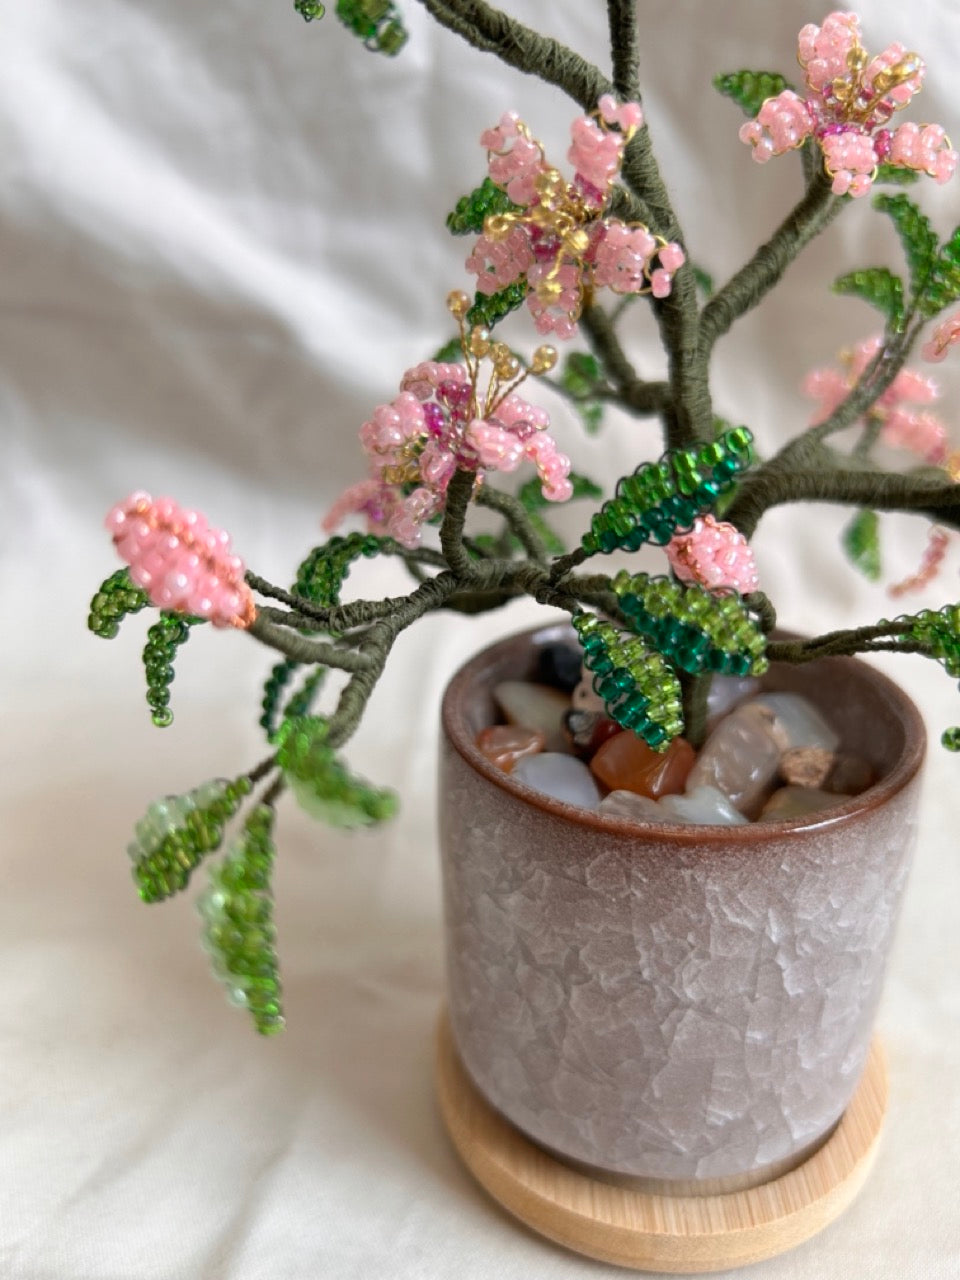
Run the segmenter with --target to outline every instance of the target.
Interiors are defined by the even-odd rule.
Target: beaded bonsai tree
[[[489,172],[446,218],[452,234],[475,237],[465,267],[476,279],[472,297],[456,288],[446,301],[460,332],[445,349],[403,374],[396,399],[375,409],[359,432],[370,472],[342,496],[325,522],[330,537],[306,556],[289,591],[246,569],[226,534],[171,500],[134,492],[106,520],[124,566],[105,581],[92,600],[89,626],[109,638],[127,615],[155,608],[143,656],[152,721],[168,726],[174,656],[197,625],[240,628],[281,655],[265,683],[260,720],[269,753],[254,769],[151,804],[129,849],[141,899],[154,903],[185,889],[198,864],[221,847],[226,824],[249,802],[234,848],[213,867],[201,903],[207,947],[235,1002],[250,1011],[258,1032],[273,1034],[283,1024],[271,900],[274,806],[287,788],[315,817],[341,827],[362,827],[391,817],[395,796],[356,777],[341,757],[399,634],[433,609],[482,612],[524,594],[569,614],[608,717],[661,752],[680,734],[696,746],[703,738],[707,689],[713,674],[759,674],[770,660],[804,663],[821,656],[889,651],[925,654],[960,678],[960,604],[797,641],[772,640],[776,607],[759,586],[749,543],[764,512],[786,501],[840,502],[856,509],[844,541],[852,560],[876,577],[877,512],[910,511],[932,522],[925,562],[900,594],[933,577],[950,529],[960,527],[960,460],[948,452],[943,424],[928,410],[936,385],[904,364],[919,340],[926,360],[940,360],[960,337],[960,313],[929,327],[960,295],[960,228],[942,245],[919,207],[904,193],[874,193],[873,206],[893,221],[906,253],[905,276],[885,266],[861,266],[833,284],[881,312],[884,332],[847,353],[841,368],[811,373],[807,389],[818,402],[813,425],[761,463],[754,459],[750,430],[718,418],[709,394],[711,354],[718,339],[776,285],[790,261],[851,202],[882,186],[951,178],[959,159],[939,125],[892,122],[922,87],[924,63],[898,43],[871,58],[863,49],[857,16],[838,12],[799,33],[803,88],[795,91],[780,74],[744,71],[718,76],[715,86],[749,117],[739,134],[759,163],[795,150],[806,180],[802,199],[765,246],[716,292],[692,260],[660,174],[640,103],[636,25],[631,0],[608,0],[613,68],[611,80],[576,54],[477,0],[419,0],[435,19],[474,46],[563,89],[583,113],[573,121],[568,173],[552,165],[528,126],[509,111],[480,137]],[[553,502],[602,496],[555,447],[546,411],[517,390],[531,379],[571,400],[591,431],[608,403],[661,421],[665,452],[626,473],[568,552],[544,514]],[[669,365],[666,381],[640,379],[618,337],[618,319],[642,297],[658,327]],[[339,0],[337,14],[371,49],[393,55],[406,41],[401,15],[387,0]],[[417,583],[409,593],[386,599],[340,601],[344,581],[358,558],[395,556]],[[524,305],[538,334],[567,343],[582,329],[588,348],[564,356],[545,343],[526,358],[492,335],[500,320]],[[653,543],[666,548],[665,574],[603,573],[603,556]],[[329,710],[313,710],[330,668],[349,677]],[[881,439],[913,456],[902,470],[885,469],[873,452]],[[486,507],[501,524],[498,534],[469,532],[471,506]],[[514,492],[492,480],[527,463],[537,472]],[[344,517],[363,516],[367,531],[334,534]],[[304,18],[322,17],[322,5],[297,0]],[[943,745],[960,749],[960,729],[950,728]]]

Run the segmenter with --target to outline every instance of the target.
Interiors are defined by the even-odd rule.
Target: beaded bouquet
[[[873,58],[864,51],[857,15],[837,12],[799,32],[800,89],[778,74],[743,71],[716,77],[715,86],[749,117],[739,134],[759,163],[795,150],[805,178],[804,196],[767,245],[718,290],[691,260],[657,164],[640,102],[633,0],[609,0],[613,80],[575,54],[476,0],[419,0],[434,18],[474,46],[559,87],[585,112],[573,120],[567,172],[551,164],[530,128],[510,111],[481,135],[488,173],[446,218],[452,234],[474,237],[465,270],[476,278],[471,295],[456,288],[446,301],[459,333],[441,352],[404,373],[395,399],[377,407],[359,431],[368,473],[342,495],[324,522],[329,538],[308,553],[289,591],[246,569],[224,533],[172,500],[136,492],[112,509],[106,523],[125,566],[106,579],[91,602],[90,629],[109,639],[127,615],[154,608],[143,656],[152,721],[169,726],[174,658],[197,625],[240,628],[281,655],[265,684],[261,719],[269,754],[254,769],[151,804],[129,848],[140,897],[154,903],[185,888],[198,864],[221,847],[226,823],[250,800],[237,840],[212,870],[201,904],[207,948],[230,993],[265,1035],[284,1025],[270,900],[275,806],[286,789],[315,817],[344,828],[382,822],[395,811],[395,796],[357,777],[341,757],[399,634],[430,610],[489,610],[523,594],[570,614],[597,721],[636,737],[653,757],[703,744],[711,681],[759,675],[771,659],[803,663],[824,655],[894,651],[926,654],[960,678],[960,604],[796,642],[771,638],[777,615],[758,581],[749,541],[764,511],[788,500],[838,501],[856,509],[843,540],[851,559],[869,576],[878,577],[877,511],[912,511],[932,522],[927,552],[916,576],[891,589],[900,596],[933,579],[952,528],[960,527],[960,455],[949,453],[944,425],[929,408],[938,390],[927,374],[904,365],[917,342],[926,361],[940,361],[960,338],[960,313],[939,319],[960,296],[960,228],[942,245],[915,201],[890,186],[951,179],[959,159],[940,125],[894,122],[924,82],[923,60],[895,42]],[[884,332],[844,354],[840,367],[812,372],[806,389],[817,403],[812,426],[761,463],[753,457],[751,432],[714,415],[707,374],[714,343],[776,284],[788,263],[849,204],[879,189],[872,204],[894,223],[905,252],[906,272],[865,266],[837,279],[834,288],[880,311]],[[566,551],[546,515],[551,504],[602,496],[556,447],[545,409],[518,391],[538,381],[572,402],[591,432],[609,403],[662,422],[665,453],[628,473],[596,511],[576,548]],[[389,0],[338,0],[336,15],[374,51],[395,56],[407,40],[401,15]],[[666,381],[638,378],[616,330],[627,306],[649,307],[669,359]],[[395,599],[341,601],[340,592],[355,560],[396,556],[417,584]],[[565,355],[546,342],[527,357],[493,335],[501,319],[523,306],[538,335],[566,344],[582,329],[588,348]],[[665,574],[603,573],[603,556],[652,543],[666,550]],[[329,711],[313,710],[331,667],[349,677]],[[492,511],[499,533],[467,532],[474,504]],[[905,467],[886,470],[873,454],[879,441],[904,451]],[[537,474],[517,487],[492,482],[528,464]],[[323,5],[296,0],[304,19],[322,17]],[[333,532],[354,515],[364,520],[366,532]],[[943,745],[960,750],[960,728],[950,728]]]

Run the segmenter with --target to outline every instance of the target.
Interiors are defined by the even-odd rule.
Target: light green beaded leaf
[[[658,462],[645,463],[617,483],[617,496],[606,502],[592,519],[590,530],[581,540],[581,547],[589,554],[610,553],[618,549],[635,551],[648,542],[666,545],[678,530],[689,528],[697,516],[712,510],[753,461],[752,435],[746,427],[740,426],[724,432],[716,441],[690,449],[677,449],[666,452]]]
[[[368,50],[395,56],[407,41],[408,35],[399,12],[391,0],[337,0],[336,13],[341,22],[363,41]]]
[[[496,185],[489,176],[484,178],[482,183],[466,195],[459,199],[454,209],[446,216],[445,225],[451,233],[458,236],[483,233],[485,221],[488,217],[518,211],[521,207],[513,202],[502,188]]]
[[[694,584],[683,585],[665,577],[653,577],[621,571],[612,582],[623,613],[632,629],[681,670],[694,675],[708,672],[731,676],[762,675],[767,669],[766,638],[758,623],[735,591],[720,596]]]
[[[858,512],[845,528],[842,534],[842,546],[851,563],[862,572],[869,581],[879,581],[882,571],[879,540],[879,521],[876,511],[865,509]]]
[[[182,795],[168,796],[152,804],[135,828],[134,838],[127,848],[133,863],[133,874],[142,900],[148,903],[159,902],[186,888],[192,873],[203,857],[219,848],[222,841],[224,824],[234,815],[251,788],[249,778],[242,776],[234,780],[214,779]]]
[[[647,648],[638,637],[622,631],[593,614],[578,610],[571,618],[584,654],[584,663],[594,675],[594,689],[603,699],[609,718],[643,739],[654,751],[663,752],[683,728],[681,687],[676,674],[669,662],[658,651]]]
[[[923,293],[937,258],[939,246],[938,239],[929,220],[907,196],[901,193],[896,195],[880,194],[873,198],[873,207],[887,214],[893,222],[902,244],[908,265],[913,294],[918,297]]]
[[[306,22],[310,22],[323,17],[325,12],[325,6],[317,0],[294,0],[294,9],[303,17]]]
[[[460,336],[455,336],[438,348],[431,358],[434,362],[443,363],[464,363],[464,356]]]
[[[328,722],[321,716],[301,716],[285,720],[276,736],[277,762],[298,801],[307,812],[330,825],[347,829],[371,825],[392,817],[397,809],[397,797],[393,791],[376,787],[351,773],[327,743]]]
[[[128,568],[124,567],[117,570],[105,579],[91,600],[89,608],[88,629],[101,638],[113,638],[118,634],[120,623],[128,616],[138,613],[150,603],[147,593],[131,581]]]
[[[884,267],[875,267],[851,272],[836,279],[831,288],[839,295],[856,296],[882,312],[892,330],[902,330],[905,311],[903,281]]]
[[[197,903],[203,922],[202,943],[209,954],[214,973],[226,986],[232,1004],[248,1010],[260,1035],[272,1035],[282,1031],[284,1024],[273,912],[271,877],[275,853],[272,835],[274,811],[270,805],[258,805],[247,818],[241,836],[225,859],[210,870],[210,884]]]
[[[901,628],[896,637],[902,641],[920,646],[922,652],[940,663],[950,677],[960,680],[960,602],[943,606],[939,611],[924,610],[914,615],[901,615],[893,621]],[[960,751],[960,726],[953,726],[945,730],[941,738],[942,746],[951,751]],[[887,625],[886,620],[881,620],[881,625]]]
[[[738,72],[719,74],[713,78],[713,85],[722,95],[732,99],[749,117],[755,117],[766,99],[778,95],[791,86],[784,76],[778,73],[759,71],[742,70]]]

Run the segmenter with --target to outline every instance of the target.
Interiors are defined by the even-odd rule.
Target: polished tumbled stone
[[[777,774],[782,749],[770,732],[772,716],[770,711],[752,701],[742,705],[719,723],[702,748],[687,780],[687,791],[704,786],[714,787],[728,797],[737,809],[749,817],[758,812]]]
[[[804,817],[813,816],[843,803],[849,796],[825,791],[817,788],[791,785],[783,787],[774,792],[767,802],[757,821],[762,822],[784,821]]]
[[[632,732],[625,731],[612,737],[599,748],[590,763],[591,770],[604,786],[612,791],[630,791],[656,799],[667,794],[679,793],[683,791],[696,757],[694,750],[684,738],[675,738],[665,752],[657,753]]]
[[[701,786],[690,790],[685,795],[667,795],[658,801],[658,806],[667,821],[683,822],[701,825],[744,825],[748,820],[732,803],[728,797],[714,787]]]
[[[528,729],[513,725],[494,725],[481,730],[476,739],[476,744],[481,753],[497,767],[505,772],[511,772],[520,759],[543,752],[545,745],[545,736],[541,731]]]
[[[572,805],[594,810],[598,808],[600,801],[600,793],[590,771],[583,762],[568,754],[546,752],[537,755],[524,757],[514,767],[512,777],[545,794]]]
[[[743,702],[759,693],[761,683],[754,677],[733,677],[714,675],[711,680],[707,697],[707,720],[708,728],[712,729],[722,718]]]
[[[819,711],[811,702],[797,694],[787,693],[768,693],[744,705],[763,707],[772,713],[771,733],[783,751],[799,748],[821,748],[834,753],[839,745],[839,736],[830,726]]]
[[[657,801],[630,791],[611,791],[600,803],[599,810],[602,815],[644,822],[661,823],[666,819]]]
[[[504,681],[494,688],[494,698],[510,723],[531,730],[541,731],[544,735],[547,751],[564,751],[566,744],[562,723],[564,715],[571,705],[569,697],[557,689],[524,681]]]

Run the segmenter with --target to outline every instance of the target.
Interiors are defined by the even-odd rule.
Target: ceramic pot
[[[484,1097],[519,1130],[553,1153],[598,1173],[650,1180],[665,1190],[745,1186],[777,1176],[805,1159],[827,1137],[846,1108],[863,1070],[913,843],[925,734],[918,711],[897,686],[861,661],[835,657],[797,668],[774,663],[764,685],[806,695],[828,716],[848,749],[869,760],[880,781],[820,818],[736,827],[648,826],[581,810],[535,792],[492,766],[474,746],[476,733],[496,719],[491,689],[501,680],[532,677],[541,647],[574,635],[563,625],[534,630],[497,643],[466,663],[447,688],[442,707],[440,814],[450,1023],[461,1062]]]

